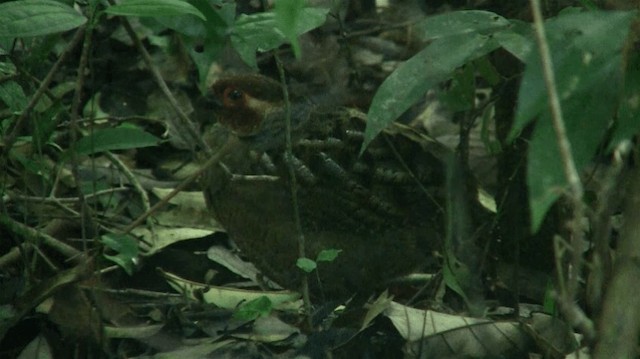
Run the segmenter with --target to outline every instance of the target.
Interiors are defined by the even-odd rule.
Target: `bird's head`
[[[255,135],[261,128],[265,119],[269,114],[282,109],[283,103],[282,86],[277,82],[262,75],[238,75],[220,79],[214,83],[210,90],[216,104],[220,107],[218,114],[218,122],[228,128],[239,136],[243,137]]]

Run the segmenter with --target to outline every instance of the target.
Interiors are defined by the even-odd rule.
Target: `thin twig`
[[[145,211],[150,209],[150,202],[148,194],[146,190],[145,191],[140,182],[130,169],[121,161],[119,157],[108,151],[105,154],[108,159],[114,164],[125,177],[134,188],[136,192],[140,195],[142,203],[143,208]]]
[[[571,245],[573,250],[572,257],[572,267],[569,273],[569,282],[566,292],[562,293],[568,303],[572,302],[578,288],[578,280],[582,265],[582,251],[583,235],[580,223],[584,213],[584,205],[582,201],[583,193],[583,188],[576,165],[572,156],[571,145],[568,139],[554,76],[550,51],[546,38],[542,15],[539,0],[530,0],[533,15],[535,32],[540,54],[544,78],[547,89],[552,120],[565,176],[569,186],[569,196],[573,209],[573,217],[571,221]]]
[[[592,289],[587,297],[588,303],[592,311],[598,313],[602,306],[602,301],[606,287],[612,276],[613,265],[611,256],[610,241],[612,226],[612,217],[619,204],[621,196],[619,186],[622,180],[622,176],[625,172],[626,158],[631,149],[631,142],[625,141],[616,147],[612,154],[611,163],[606,170],[602,184],[599,189],[599,193],[598,200],[594,215],[593,223],[592,240],[594,244],[593,258],[591,262],[590,271],[590,284]]]
[[[134,187],[135,191],[139,194],[141,199],[142,207],[145,211],[149,211],[151,207],[149,197],[147,191],[143,189],[142,185],[137,179],[137,178],[127,166],[115,155],[109,151],[105,152],[105,154],[108,159],[112,162]],[[154,222],[148,219],[147,224],[153,234]],[[151,236],[151,241],[155,241],[155,235]]]
[[[72,147],[76,144],[80,130],[78,123],[82,94],[88,61],[90,53],[93,28],[93,18],[95,7],[90,6],[89,25],[86,30],[79,64],[70,114],[70,144]],[[90,223],[93,227],[93,222],[90,213],[91,213],[81,188],[82,179],[79,172],[79,163],[76,151],[70,151],[70,156],[71,172],[77,187],[77,191],[79,199],[78,204],[80,208],[81,224],[81,237],[83,241],[84,250],[88,249],[86,240],[88,232],[86,226]],[[93,193],[97,190],[93,181]]]
[[[79,197],[52,197],[32,196],[28,196],[19,194],[9,191],[7,193],[9,200],[14,201],[34,202],[44,204],[54,204],[75,203],[81,200]],[[110,188],[103,190],[98,191],[84,195],[85,200],[96,198],[105,195],[112,195],[118,192],[127,192],[132,189],[125,187],[118,187],[116,188]]]
[[[397,150],[395,146],[387,134],[383,133],[383,137],[387,143],[393,154],[396,159],[398,160],[402,167],[408,174],[418,187],[428,198],[435,206],[440,213],[445,213],[444,208],[440,204],[417,177],[414,172],[410,169],[408,165],[402,156]]]
[[[297,194],[298,188],[295,172],[292,161],[286,161],[290,180],[290,187],[292,199],[293,214],[298,240],[298,258],[306,258],[306,245],[305,236],[302,227]],[[291,121],[291,106],[288,89],[285,79],[285,75],[283,65],[279,57],[275,54],[275,58],[280,78],[285,104],[285,135],[286,143],[285,156],[289,158],[293,158],[293,148],[291,134],[292,130]],[[312,328],[311,313],[311,305],[309,289],[309,282],[307,274],[305,272],[302,277],[301,289],[309,328]]]

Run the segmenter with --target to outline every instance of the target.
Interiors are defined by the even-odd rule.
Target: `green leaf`
[[[10,111],[15,112],[20,112],[26,107],[28,103],[28,99],[25,94],[21,86],[16,82],[12,80],[0,83],[0,100],[8,107]]]
[[[176,16],[159,16],[154,18],[154,20],[171,29],[177,32],[192,38],[196,38],[200,41],[214,37],[222,43],[224,33],[233,22],[235,18],[235,3],[224,3],[219,6],[213,7],[207,2],[199,0],[192,0],[188,2],[191,5],[204,16],[205,21],[199,21],[191,14]]]
[[[275,3],[275,17],[277,26],[291,44],[296,58],[300,58],[300,47],[298,41],[296,30],[299,22],[303,20],[301,15],[304,8],[304,1],[296,0],[280,0]]]
[[[416,33],[425,41],[464,34],[479,33],[486,34],[490,34],[498,30],[503,29],[510,25],[510,22],[501,16],[492,12],[475,10],[467,11],[455,11],[429,17],[416,24],[415,29]]]
[[[87,155],[105,151],[147,147],[157,145],[161,140],[146,132],[136,128],[121,128],[114,128],[98,130],[87,136],[80,139],[72,149],[79,155]]]
[[[206,36],[206,27],[204,22],[198,20],[192,15],[184,15],[180,16],[174,16],[170,17],[164,16],[155,17],[152,21],[154,20],[164,26],[186,36],[194,38],[201,38]]]
[[[100,240],[104,245],[117,253],[116,255],[109,255],[105,253],[104,257],[115,263],[121,267],[130,275],[132,275],[135,268],[135,259],[138,255],[139,251],[138,248],[137,241],[133,236],[127,235],[111,234],[107,234],[100,237]]]
[[[257,298],[247,302],[240,306],[237,311],[234,312],[233,316],[235,319],[247,321],[254,320],[260,317],[269,315],[273,309],[273,305],[271,301],[267,296],[261,296]]]
[[[9,77],[10,76],[17,75],[18,72],[16,66],[11,62],[6,61],[8,62],[0,62],[0,75]]]
[[[498,47],[497,43],[489,36],[477,34],[463,34],[456,36],[448,37],[435,40],[428,46],[399,67],[385,80],[376,93],[369,110],[364,142],[360,152],[390,123],[396,119],[412,105],[419,101],[430,88],[451,77],[453,71],[468,62],[484,55]]]
[[[634,12],[595,12],[573,13],[547,21],[546,28],[556,81],[568,138],[571,144],[573,159],[579,170],[590,161],[601,142],[616,108],[622,85],[622,52]],[[531,121],[538,118],[529,146],[527,180],[529,189],[532,226],[532,231],[537,231],[548,210],[567,186],[550,114],[546,87],[544,83],[539,53],[536,46],[527,57],[527,64],[519,93],[517,113],[509,138],[513,140]]]
[[[246,64],[257,69],[256,56],[256,51],[265,52],[276,48],[285,43],[288,38],[278,26],[274,12],[268,12],[249,15],[240,15],[236,21],[231,36],[232,45]],[[319,8],[304,8],[301,12],[299,16],[301,20],[294,23],[292,32],[296,37],[313,29],[323,24],[329,9]]]
[[[335,260],[342,251],[343,250],[335,249],[329,249],[327,250],[323,250],[317,255],[316,262],[331,262]]]
[[[459,295],[468,303],[469,299],[466,294],[460,282],[466,280],[470,276],[468,267],[459,261],[452,255],[447,256],[448,259],[443,267],[443,279],[445,284],[452,290]]]
[[[296,266],[301,269],[307,273],[310,273],[317,268],[317,263],[314,261],[308,258],[298,258],[297,263],[296,261]]]
[[[209,1],[195,0],[189,0],[189,3],[199,10],[205,17],[206,21],[204,23],[208,30],[209,34],[217,32],[223,28],[225,29],[233,24],[236,16],[236,6],[235,2],[227,2],[217,1],[213,7]]]
[[[46,35],[70,30],[78,27],[84,24],[88,20],[72,8],[62,3],[51,0],[23,0],[21,1],[13,1],[0,4],[0,37],[28,37]]]
[[[202,20],[206,20],[205,16],[195,7],[186,1],[178,0],[123,0],[120,4],[109,6],[104,12],[114,15],[145,17],[171,16],[190,15],[194,15]]]
[[[530,24],[520,21],[512,20],[511,26],[507,29],[499,31],[494,34],[494,38],[505,50],[509,52],[521,61],[524,62],[532,48],[535,46],[534,34]]]
[[[598,80],[591,72],[595,68],[618,61],[634,12],[589,12],[569,15],[549,20],[545,26],[553,62],[553,70],[556,75],[557,89],[563,101],[571,97],[576,97],[575,93],[584,90],[589,90],[588,85],[598,85]],[[516,120],[509,136],[511,140],[527,125],[542,112],[548,110],[547,92],[544,82],[540,61],[540,56],[536,46],[528,55],[526,61],[527,65],[520,90]],[[618,55],[614,61],[608,57]],[[592,87],[591,90],[600,90]]]
[[[475,106],[475,66],[468,65],[456,71],[455,71],[449,86],[447,90],[440,94],[439,99],[448,109],[454,112],[470,110]]]

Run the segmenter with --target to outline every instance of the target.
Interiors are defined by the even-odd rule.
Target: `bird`
[[[343,299],[356,293],[382,290],[393,279],[424,268],[429,262],[442,234],[442,200],[438,193],[444,174],[443,164],[426,149],[427,137],[419,131],[401,124],[392,124],[369,144],[364,153],[358,154],[364,138],[366,115],[357,110],[342,106],[331,91],[315,96],[291,94],[290,107],[292,152],[287,154],[285,130],[286,106],[281,83],[260,74],[245,74],[222,77],[210,87],[208,95],[214,104],[215,120],[204,129],[204,139],[215,151],[231,138],[237,139],[219,165],[208,169],[203,181],[203,190],[207,206],[244,255],[269,278],[286,288],[298,289],[304,272],[295,265],[299,257],[297,239],[301,231],[306,240],[306,258],[315,259],[322,250],[340,250],[335,261],[321,262],[309,278],[312,293],[319,298]],[[291,172],[295,175],[297,207],[300,219],[295,222]]]

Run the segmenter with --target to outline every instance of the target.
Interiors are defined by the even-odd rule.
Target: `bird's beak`
[[[222,108],[222,102],[215,96],[211,95],[207,95],[202,97],[197,100],[195,104],[196,112],[196,118],[197,122],[206,126],[211,124],[215,122],[216,115]]]
[[[201,102],[202,106],[208,110],[216,111],[221,109],[223,105],[221,100],[217,97],[212,95],[213,94],[207,94],[207,95],[201,98]]]

